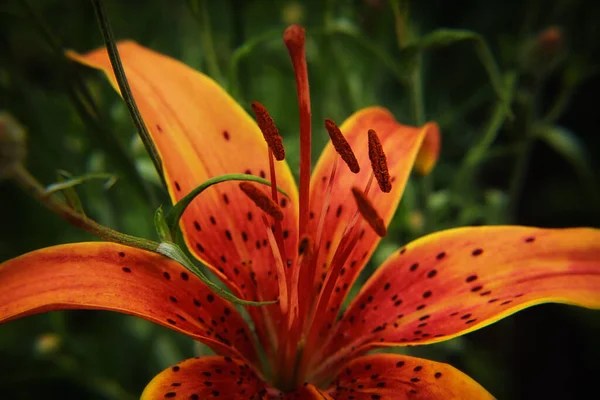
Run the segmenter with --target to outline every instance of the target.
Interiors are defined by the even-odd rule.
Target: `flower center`
[[[282,321],[276,328],[277,355],[272,366],[273,383],[282,390],[290,390],[302,383],[308,368],[314,361],[325,343],[320,336],[324,315],[329,315],[326,311],[338,277],[362,234],[358,228],[361,216],[380,237],[387,234],[385,223],[367,197],[374,177],[383,192],[391,191],[391,184],[386,157],[379,139],[373,130],[368,131],[369,158],[374,171],[364,188],[353,187],[351,191],[358,207],[349,219],[329,266],[324,282],[317,290],[315,283],[318,257],[321,247],[326,215],[331,203],[331,195],[335,181],[339,160],[334,161],[326,189],[325,200],[318,216],[316,232],[308,232],[311,161],[311,115],[308,76],[305,54],[305,33],[303,28],[294,25],[287,28],[284,34],[284,40],[292,62],[295,74],[300,120],[300,171],[298,228],[299,246],[297,255],[285,255],[281,225],[283,213],[279,206],[274,162],[285,159],[285,151],[279,131],[265,107],[257,102],[252,102],[252,108],[269,149],[269,157],[271,188],[271,197],[255,186],[248,183],[240,184],[240,188],[266,213],[273,217],[272,229],[267,229],[278,272],[289,279],[280,280],[279,299]],[[337,152],[353,174],[360,172],[360,166],[350,145],[337,125],[331,119],[325,119],[325,127]],[[287,276],[284,266],[294,269]],[[264,216],[265,227],[271,228]],[[294,261],[287,263],[288,257]]]

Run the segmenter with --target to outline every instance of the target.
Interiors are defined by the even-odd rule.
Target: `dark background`
[[[514,72],[517,84],[510,103],[515,118],[504,120],[484,158],[461,176],[467,154],[480,142],[498,100],[472,41],[452,42],[424,50],[421,71],[426,119],[440,122],[443,138],[441,160],[429,179],[413,178],[395,220],[369,268],[373,270],[393,249],[422,234],[452,226],[509,223],[549,227],[600,226],[598,194],[599,118],[597,95],[600,91],[599,58],[600,9],[594,1],[426,1],[412,3],[408,20],[409,42],[440,28],[466,29],[480,34],[489,46],[502,76]],[[161,0],[120,2],[105,1],[117,38],[129,38],[182,60],[220,81],[246,107],[255,99],[268,106],[284,137],[292,169],[297,163],[297,115],[292,72],[280,36],[287,23],[303,23],[309,34],[308,58],[315,127],[315,158],[326,139],[320,122],[325,116],[340,121],[360,107],[377,104],[390,108],[402,122],[418,123],[410,105],[410,86],[402,82],[410,76],[410,55],[398,48],[391,5],[385,0],[315,1],[207,1],[204,17],[195,15],[186,2]],[[47,43],[48,32],[64,47],[86,52],[103,44],[91,4],[86,1],[31,0],[29,9],[17,0],[0,2],[0,109],[9,112],[28,130],[28,169],[45,184],[55,182],[58,168],[76,175],[107,171],[121,177],[114,187],[104,191],[101,181],[91,181],[77,189],[88,214],[102,223],[129,233],[151,238],[153,209],[128,178],[97,130],[81,120],[68,93],[77,75],[83,77],[99,106],[97,121],[105,131],[114,132],[125,154],[133,160],[162,203],[167,203],[120,100],[97,74],[71,65]],[[137,398],[148,381],[164,367],[207,350],[170,331],[136,319],[107,312],[72,311],[35,316],[0,326],[0,392],[5,399],[59,398],[112,399]],[[453,364],[480,382],[499,399],[581,399],[597,391],[600,326],[599,313],[562,305],[542,305],[521,312],[494,325],[446,343],[403,351]],[[93,239],[57,218],[6,180],[0,182],[0,261],[45,246]],[[240,59],[236,73],[229,73],[237,48],[266,35]],[[531,134],[542,126],[560,130],[560,142]],[[210,32],[217,69],[212,67],[205,32]],[[565,101],[553,117],[545,119],[556,103]],[[549,41],[544,32],[550,27],[559,34]],[[392,72],[385,59],[398,66],[398,75]]]

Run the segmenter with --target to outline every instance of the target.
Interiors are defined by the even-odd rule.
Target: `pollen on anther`
[[[367,222],[380,237],[384,237],[387,233],[387,229],[383,220],[378,214],[374,207],[370,201],[363,192],[362,190],[356,187],[352,187],[352,192],[353,194],[360,213]]]
[[[374,130],[370,129],[368,132],[369,156],[375,177],[381,190],[386,193],[390,192],[392,187],[390,176],[387,164],[387,158],[385,154],[379,138]]]
[[[356,173],[360,172],[360,167],[352,149],[339,128],[332,119],[325,119],[325,127],[329,134],[332,143],[336,151],[341,157],[343,161],[347,164],[352,173]]]
[[[258,207],[266,213],[270,215],[277,220],[282,220],[284,215],[282,210],[276,202],[264,192],[254,185],[248,182],[242,182],[238,184],[240,188],[255,204]]]
[[[280,134],[272,118],[265,107],[260,103],[256,102],[252,102],[252,108],[255,114],[257,123],[263,134],[264,138],[276,159],[280,161],[285,159],[285,152]]]

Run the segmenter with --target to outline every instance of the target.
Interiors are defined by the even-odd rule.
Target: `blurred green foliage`
[[[289,23],[301,23],[308,29],[308,60],[313,110],[315,160],[326,140],[321,121],[326,117],[340,122],[358,108],[378,104],[389,108],[399,120],[412,125],[435,119],[440,125],[443,139],[441,160],[430,177],[412,180],[384,241],[363,276],[363,280],[399,245],[426,233],[452,226],[511,223],[555,227],[583,225],[600,227],[598,165],[600,150],[596,96],[600,86],[599,6],[588,0],[478,1],[473,0],[406,2],[375,0],[256,0],[192,1],[140,0],[123,2],[106,0],[109,17],[118,38],[129,38],[179,59],[217,79],[247,109],[253,99],[266,105],[281,130],[292,167],[298,164],[298,122],[293,73],[280,36]],[[121,100],[98,74],[65,61],[61,49],[89,50],[104,44],[90,2],[4,0],[0,5],[0,109],[8,112],[24,125],[28,133],[27,167],[44,185],[61,181],[59,169],[76,177],[103,173],[120,177],[114,186],[106,190],[103,180],[89,180],[75,188],[87,213],[103,224],[131,234],[154,239],[153,214],[156,204],[169,203]],[[134,318],[111,313],[76,311],[39,315],[0,326],[0,392],[5,399],[58,398],[135,399],[149,380],[164,367],[207,349],[178,334]],[[548,305],[524,311],[495,325],[447,343],[398,350],[450,363],[468,373],[500,399],[573,399],[586,397],[598,373],[600,322],[597,313],[563,306]],[[52,215],[6,180],[0,182],[0,261],[35,249],[56,244],[94,239]]]

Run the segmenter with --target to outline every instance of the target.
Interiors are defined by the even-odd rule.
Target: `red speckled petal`
[[[324,370],[340,363],[342,359],[373,348],[406,344],[424,344],[446,340],[483,327],[527,307],[546,302],[566,303],[591,308],[600,308],[600,230],[587,228],[551,229],[511,226],[471,227],[448,230],[426,236],[411,243],[391,256],[370,279],[348,308],[332,334],[325,350],[328,362],[319,364]]]
[[[98,309],[114,311],[137,316],[167,327],[187,335],[208,345],[219,353],[245,358],[251,362],[256,362],[257,358],[249,328],[243,318],[230,303],[213,294],[211,290],[194,275],[175,262],[155,253],[111,243],[95,242],[55,246],[28,253],[0,264],[0,323],[30,315],[55,310],[78,309]]]
[[[195,400],[214,399],[225,400],[248,399],[267,399],[267,393],[266,384],[249,365],[240,360],[218,356],[200,357],[186,360],[159,373],[147,386],[141,396],[141,400],[170,399]]]
[[[494,400],[493,396],[471,378],[450,365],[408,356],[388,354],[378,354],[361,357],[350,362],[344,366],[341,373],[335,378],[334,383],[328,392],[335,400],[396,400],[400,399],[429,400]]]
[[[356,113],[343,123],[340,129],[355,153],[361,169],[358,174],[353,174],[341,160],[331,143],[326,146],[312,175],[311,209],[313,217],[310,222],[310,233],[318,240],[318,226],[324,203],[326,203],[328,182],[334,163],[338,162],[322,233],[316,267],[316,275],[318,282],[322,282],[343,234],[357,208],[351,192],[353,186],[364,188],[372,174],[368,150],[368,130],[372,129],[376,131],[387,157],[387,163],[392,182],[392,189],[390,193],[383,193],[375,181],[367,195],[387,226],[395,212],[420,149],[423,154],[428,154],[429,170],[432,166],[438,150],[431,148],[422,148],[425,138],[431,136],[439,136],[437,125],[430,123],[421,128],[410,127],[398,123],[389,111],[378,107],[371,107]],[[328,324],[333,322],[345,296],[377,245],[380,238],[361,217],[354,230],[358,238],[353,250],[335,280],[334,290],[327,305],[327,310],[316,323],[321,335]],[[435,139],[432,143],[439,143],[439,139]]]
[[[197,186],[209,178],[227,173],[246,173],[269,178],[268,148],[256,123],[228,94],[211,79],[178,61],[132,42],[119,42],[119,51],[134,97],[162,160],[171,198],[175,203]],[[181,225],[186,243],[193,254],[208,265],[232,290],[237,296],[251,300],[274,300],[278,294],[277,274],[273,254],[261,216],[262,212],[239,190],[237,182],[227,182],[212,187],[198,197],[189,207],[183,217]],[[282,225],[286,254],[293,259],[297,250],[297,189],[286,161],[275,163],[277,184],[290,195],[289,199],[279,198],[285,216]],[[105,48],[82,55],[69,53],[70,57],[89,66],[101,69],[115,87],[116,83]],[[263,334],[263,318],[257,308],[249,308],[263,342],[268,341]],[[268,308],[277,314],[278,305]],[[265,192],[270,193],[270,189],[263,186]]]

